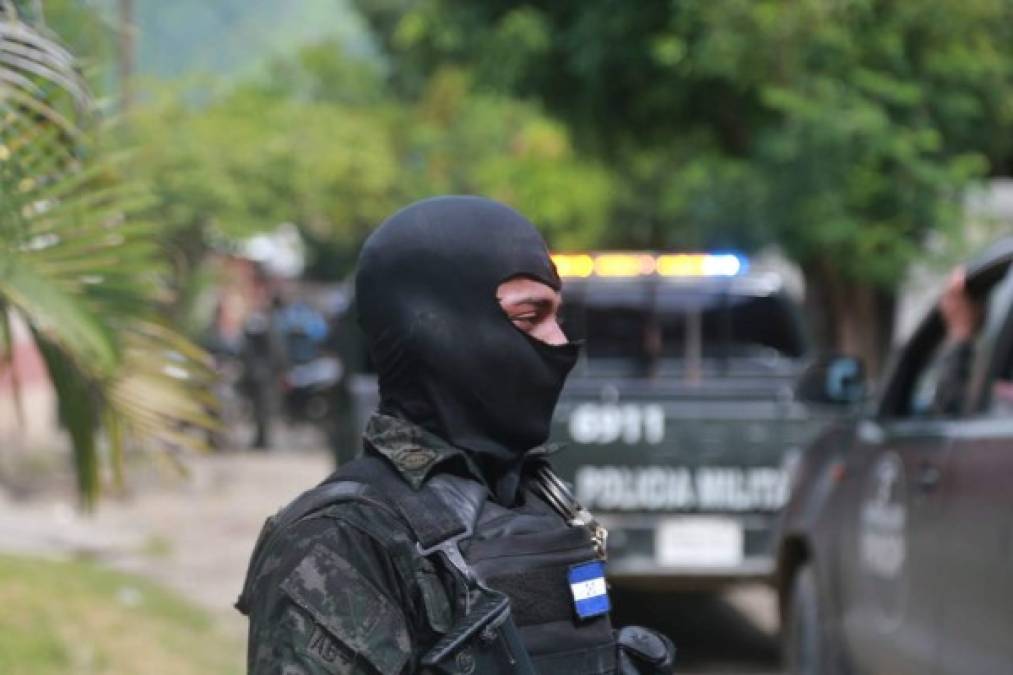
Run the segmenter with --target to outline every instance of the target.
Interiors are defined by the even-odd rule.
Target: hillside
[[[162,78],[174,78],[198,74],[209,74],[230,76],[247,74],[268,59],[325,37],[339,36],[349,49],[360,53],[370,51],[361,20],[345,0],[292,0],[285,2],[268,0],[135,0],[135,23],[138,31],[137,64],[138,75]],[[118,4],[116,0],[91,0],[112,23]]]

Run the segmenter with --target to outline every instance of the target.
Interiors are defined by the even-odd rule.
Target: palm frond
[[[79,490],[86,503],[90,505],[98,494],[100,486],[98,465],[97,438],[100,423],[101,393],[96,383],[91,381],[69,354],[37,331],[33,331],[33,336],[48,370],[50,380],[56,393],[60,421],[70,435],[74,450],[75,469]]]
[[[0,341],[6,348],[0,356],[10,356],[9,311],[17,314],[27,325],[45,363],[57,398],[61,421],[71,438],[80,490],[87,505],[97,496],[100,484],[99,442],[107,442],[114,480],[121,481],[125,448],[133,441],[200,448],[205,437],[190,430],[216,427],[208,357],[162,321],[159,310],[165,287],[162,281],[165,265],[153,223],[132,219],[132,214],[149,205],[149,197],[124,177],[123,156],[102,155],[91,142],[87,129],[92,109],[91,99],[71,54],[51,37],[0,8]]]

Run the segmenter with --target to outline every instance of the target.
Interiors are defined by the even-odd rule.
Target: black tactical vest
[[[607,609],[579,613],[573,575],[601,564],[600,547],[590,529],[569,523],[548,501],[533,480],[524,482],[517,505],[508,509],[488,500],[486,489],[476,481],[449,474],[437,474],[415,492],[382,458],[366,455],[343,466],[322,484],[306,493],[280,512],[265,529],[251,559],[251,571],[270,542],[271,534],[336,502],[359,499],[380,500],[396,508],[417,540],[419,553],[448,568],[462,582],[447,590],[455,605],[454,626],[423,656],[422,665],[431,673],[537,673],[541,675],[604,675],[616,672],[616,645]],[[236,606],[242,611],[249,601],[247,587]]]
[[[570,571],[580,565],[599,561],[591,534],[587,529],[570,525],[533,490],[526,486],[521,493],[518,506],[508,509],[486,500],[479,514],[473,537],[460,547],[479,581],[509,597],[513,619],[537,671],[541,675],[569,673],[609,673],[615,670],[615,644],[608,613],[586,618],[578,616],[569,578]]]

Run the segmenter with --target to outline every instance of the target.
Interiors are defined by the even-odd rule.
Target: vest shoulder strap
[[[448,540],[461,538],[465,534],[470,535],[477,513],[462,513],[452,507],[433,489],[414,490],[383,458],[372,455],[364,455],[341,467],[320,486],[352,481],[370,486],[376,495],[381,495],[384,501],[394,506],[411,529],[421,548],[429,550]]]
[[[474,574],[460,551],[460,543],[471,538],[486,497],[487,489],[477,482],[442,473],[430,479],[422,489],[415,490],[383,459],[374,455],[366,455],[340,468],[329,480],[355,480],[368,483],[393,504],[415,536],[419,553],[425,557],[440,552],[470,586],[474,581]]]

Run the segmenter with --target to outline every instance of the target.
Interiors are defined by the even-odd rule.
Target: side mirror
[[[847,405],[857,403],[863,400],[866,394],[866,378],[864,365],[859,359],[843,356],[833,356],[819,359],[804,370],[796,383],[795,392],[796,398],[804,402],[810,403],[836,405]]]

